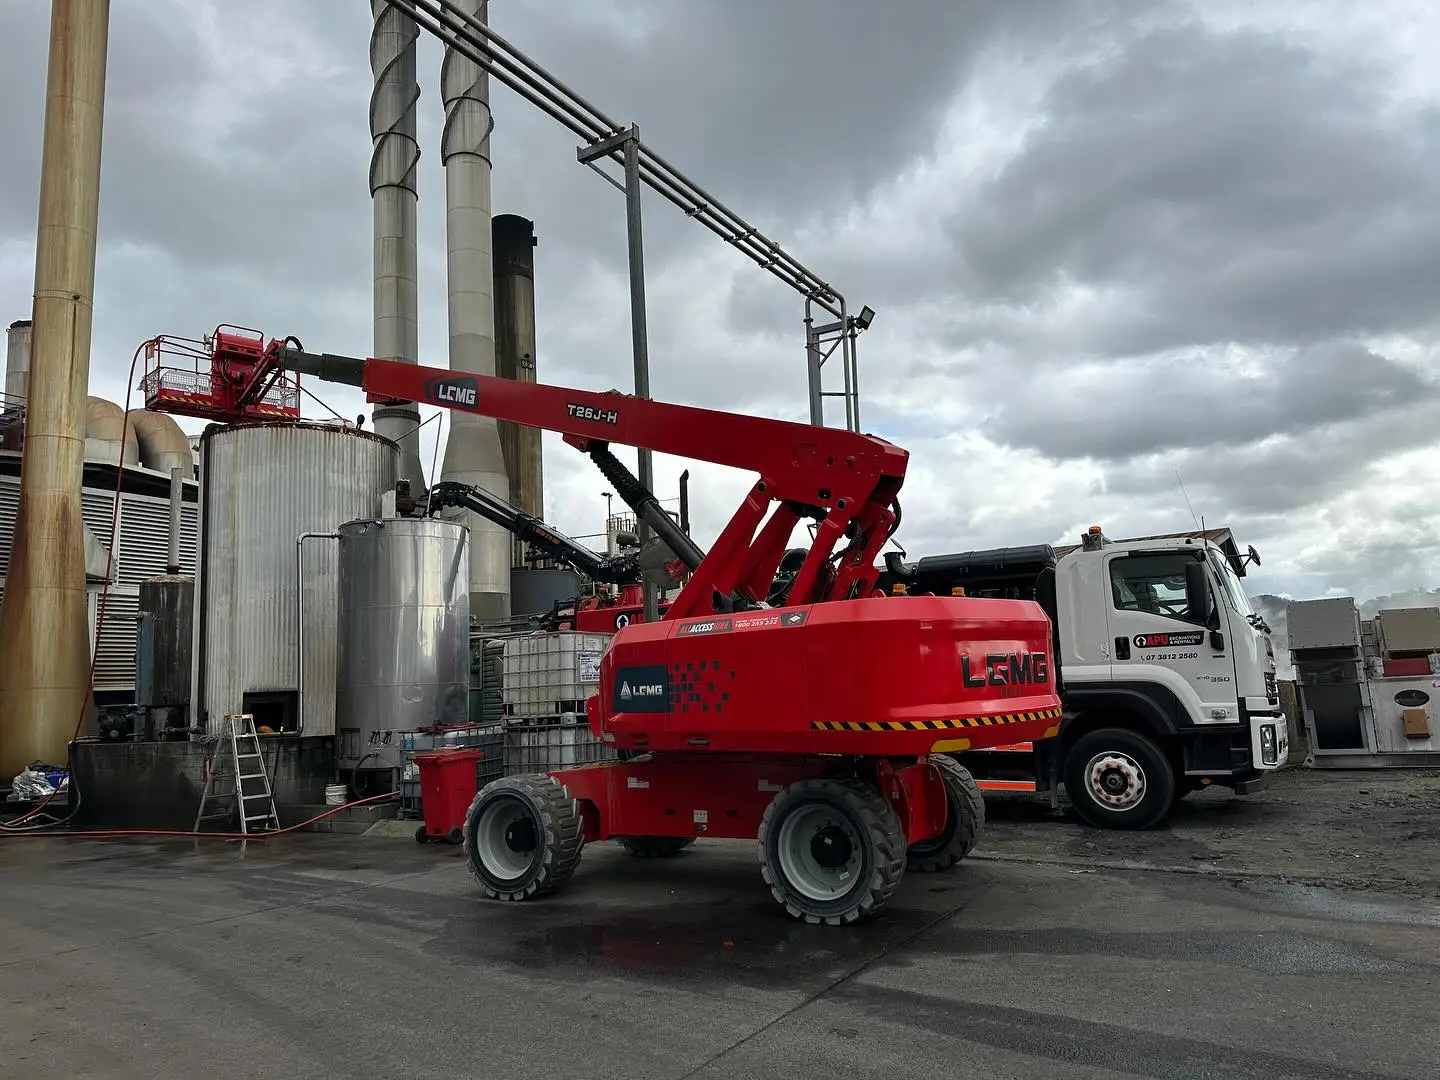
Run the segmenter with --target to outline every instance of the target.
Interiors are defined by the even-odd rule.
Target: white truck
[[[1094,525],[1075,548],[1057,550],[1045,545],[931,556],[907,564],[899,554],[888,553],[880,584],[888,591],[1035,599],[1051,617],[1064,715],[1055,735],[1042,741],[959,755],[984,790],[1050,792],[1054,801],[1061,782],[1077,815],[1092,826],[1141,829],[1158,825],[1184,795],[1215,783],[1245,795],[1263,787],[1288,756],[1287,724],[1280,707],[1270,629],[1251,606],[1240,580],[1249,562],[1260,563],[1253,546],[1243,556],[1234,551],[1226,530],[1112,542]]]

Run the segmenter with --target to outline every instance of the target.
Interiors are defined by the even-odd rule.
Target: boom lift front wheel
[[[774,897],[792,917],[808,923],[837,926],[852,923],[876,913],[892,897],[904,873],[906,858],[906,832],[890,804],[873,785],[859,778],[816,778],[796,782],[775,796],[765,811],[758,832],[761,872]]]
[[[517,775],[494,780],[478,792],[465,818],[464,849],[469,866],[488,898],[510,901],[526,900],[546,895],[560,886],[571,876],[581,856],[584,840],[581,815],[575,799],[563,785],[547,775]]]

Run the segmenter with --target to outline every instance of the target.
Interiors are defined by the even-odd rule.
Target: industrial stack
[[[1301,712],[1310,746],[1309,766],[1343,768],[1433,765],[1440,761],[1440,734],[1435,731],[1440,715],[1440,608],[1391,609],[1378,613],[1374,619],[1362,619],[1353,597],[1341,597],[1292,602],[1288,609],[1287,625]]]

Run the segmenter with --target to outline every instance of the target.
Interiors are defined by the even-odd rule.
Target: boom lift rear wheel
[[[896,891],[905,870],[905,830],[890,804],[872,784],[857,778],[817,778],[796,782],[777,794],[764,813],[758,833],[761,872],[775,899],[795,918],[808,923],[837,926],[856,922],[877,913]]]
[[[932,872],[951,868],[974,849],[985,821],[985,806],[982,793],[969,771],[952,757],[942,754],[931,755],[929,761],[940,770],[947,796],[947,816],[945,828],[937,837],[912,844],[907,851],[907,868],[912,871]]]
[[[470,867],[488,898],[510,901],[530,900],[551,893],[570,877],[582,853],[584,840],[581,813],[569,790],[549,775],[520,775],[496,779],[478,792],[465,818],[464,849]]]

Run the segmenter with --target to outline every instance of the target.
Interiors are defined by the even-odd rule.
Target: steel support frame
[[[478,19],[445,0],[385,0],[407,17],[586,141],[577,151],[577,158],[626,194],[632,312],[637,396],[648,396],[648,360],[645,336],[644,282],[639,190],[642,183],[649,186],[804,297],[810,422],[823,426],[823,396],[845,397],[847,430],[860,431],[856,337],[869,324],[859,324],[849,315],[845,297],[754,227],[641,143],[637,126],[624,127],[608,117]],[[839,321],[829,325],[841,350],[845,390],[827,394],[820,383],[826,327],[815,328],[812,311],[817,306]],[[617,161],[625,170],[622,184],[597,165],[602,157]],[[648,484],[651,478],[649,453],[641,452],[639,478]],[[647,614],[655,589],[647,585]]]
[[[824,398],[839,397],[844,399],[847,430],[859,432],[860,428],[858,377],[856,358],[857,336],[864,328],[847,312],[843,296],[839,304],[842,313],[836,321],[816,325],[812,298],[806,298],[804,323],[806,332],[807,377],[810,423],[824,427]],[[825,391],[823,384],[823,366],[839,347],[844,383],[844,391]]]
[[[628,269],[631,308],[632,350],[635,395],[644,399],[650,399],[647,314],[645,289],[640,169],[640,138],[638,126],[632,124],[628,129],[577,150],[577,158],[583,164],[592,164],[599,158],[612,154],[618,147],[623,154],[624,182],[620,186],[625,196],[626,208]],[[643,617],[647,623],[658,620],[658,589],[648,575],[643,580]],[[642,448],[637,451],[638,479],[646,491],[654,491],[653,458],[650,450]],[[643,551],[652,531],[647,523],[637,517],[637,539]]]

